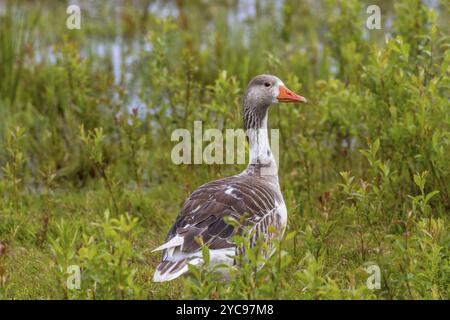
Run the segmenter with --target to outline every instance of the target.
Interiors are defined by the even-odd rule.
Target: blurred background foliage
[[[450,274],[449,256],[450,236],[448,221],[450,208],[449,0],[354,1],[298,1],[204,0],[180,1],[4,1],[0,1],[0,238],[0,299],[34,298],[147,299],[191,297],[195,298],[334,299],[338,298],[389,299],[449,299]],[[203,182],[240,172],[245,165],[173,165],[171,133],[175,128],[192,128],[194,120],[203,120],[203,128],[241,128],[240,97],[250,78],[261,73],[273,73],[311,102],[307,106],[275,106],[270,113],[270,127],[280,129],[280,179],[289,214],[287,239],[280,245],[279,253],[255,277],[248,266],[237,272],[231,285],[223,285],[207,270],[194,270],[191,277],[164,284],[152,284],[151,278],[159,257],[149,251],[162,242],[185,197]],[[368,290],[366,263],[378,263],[382,273],[381,290]],[[82,268],[81,290],[69,290],[66,285],[67,267],[74,264]],[[369,4],[381,6],[381,30],[368,30],[365,25]],[[81,30],[67,30],[67,5],[78,4],[81,8]]]

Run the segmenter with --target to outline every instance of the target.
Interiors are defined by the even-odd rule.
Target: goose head
[[[277,77],[272,75],[258,75],[250,81],[244,94],[243,105],[244,124],[245,130],[250,129],[260,129],[267,114],[268,109],[272,104],[283,103],[304,103],[308,102],[305,98],[295,93],[286,87],[284,83]]]

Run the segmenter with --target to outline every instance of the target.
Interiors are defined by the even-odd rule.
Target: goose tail
[[[198,258],[192,259],[183,259],[176,261],[163,261],[158,265],[154,274],[153,281],[156,282],[161,282],[170,281],[175,279],[189,271],[188,264],[196,265],[200,264],[202,259]]]

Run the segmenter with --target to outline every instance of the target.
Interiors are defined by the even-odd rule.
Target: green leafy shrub
[[[118,218],[110,218],[110,214],[107,210],[104,215],[104,221],[92,224],[85,232],[81,233],[74,226],[62,224],[56,224],[55,237],[50,241],[55,263],[56,272],[60,281],[60,286],[64,293],[66,298],[103,299],[127,299],[140,297],[140,289],[135,283],[136,269],[132,267],[131,262],[142,259],[134,243],[139,233],[138,224],[138,219],[127,215],[122,215]],[[67,271],[70,266],[77,266],[81,269],[80,288],[68,288],[67,284],[68,278]]]

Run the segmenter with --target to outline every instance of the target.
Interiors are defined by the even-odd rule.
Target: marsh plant
[[[381,28],[366,28],[368,1],[221,1],[205,4],[201,1],[136,1],[114,5],[110,2],[78,1],[81,12],[81,29],[67,29],[67,2],[49,1],[40,2],[7,0],[0,3],[0,299],[171,299],[175,298],[218,299],[449,299],[450,259],[450,160],[449,47],[448,1],[401,0],[376,2],[381,10]],[[241,172],[246,164],[175,164],[170,158],[177,141],[171,141],[171,132],[182,127],[193,134],[195,121],[202,121],[203,131],[214,129],[225,137],[227,129],[242,129],[241,96],[250,78],[261,73],[276,74],[290,87],[308,97],[309,103],[298,107],[281,106],[271,109],[269,128],[279,130],[279,175],[289,217],[284,238],[273,244],[278,250],[260,269],[263,247],[248,248],[228,282],[223,282],[215,271],[203,266],[192,267],[189,276],[158,285],[150,281],[160,256],[151,253],[163,240],[187,194],[207,181]],[[367,287],[367,264],[379,266],[381,286]],[[67,287],[70,266],[80,267],[80,289]],[[234,240],[248,247],[243,237]],[[210,141],[201,143],[203,151]]]

